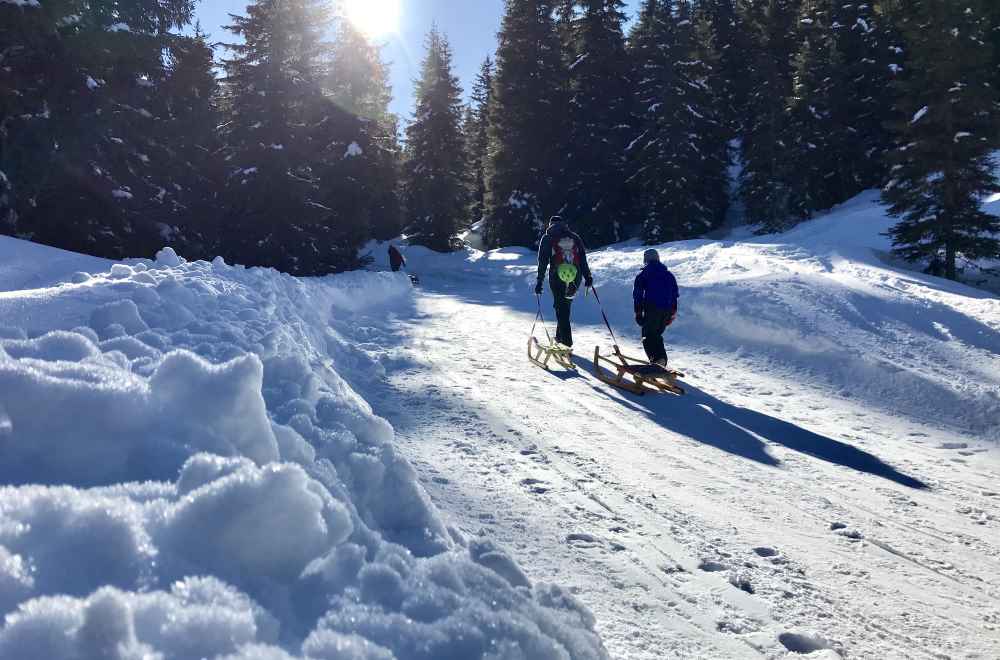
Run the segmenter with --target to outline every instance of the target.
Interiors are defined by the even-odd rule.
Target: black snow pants
[[[559,279],[550,279],[550,286],[554,299],[554,305],[557,323],[556,341],[571,348],[573,344],[571,324],[571,308],[573,300],[566,298],[567,285]]]
[[[650,363],[667,357],[663,339],[663,334],[667,327],[667,323],[672,315],[672,310],[667,310],[647,302],[644,307],[644,321],[642,327],[642,341],[645,352]]]

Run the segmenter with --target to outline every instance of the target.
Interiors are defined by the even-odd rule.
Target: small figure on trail
[[[654,249],[649,249],[644,254],[644,267],[635,279],[633,295],[635,308],[636,321],[642,328],[642,340],[644,349],[650,363],[666,368],[667,364],[667,356],[663,340],[663,334],[667,327],[673,323],[677,314],[679,291],[676,279],[666,266],[661,263],[659,253]]]
[[[585,246],[581,238],[569,229],[568,225],[558,216],[554,216],[550,219],[547,231],[539,244],[537,281],[535,291],[536,295],[541,295],[546,270],[549,270],[549,284],[555,300],[554,304],[557,321],[556,342],[572,348],[573,342],[570,320],[572,300],[579,288],[582,281],[589,290],[593,285],[593,279],[587,261]]]
[[[402,254],[394,245],[390,244],[388,249],[389,261],[392,272],[398,272],[401,268],[401,267],[406,265],[406,261]]]

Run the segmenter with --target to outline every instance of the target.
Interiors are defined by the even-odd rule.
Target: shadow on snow
[[[924,482],[899,471],[876,456],[854,446],[810,431],[790,422],[759,412],[724,402],[698,389],[685,384],[688,393],[683,397],[652,394],[641,397],[618,390],[611,390],[609,385],[593,382],[592,386],[632,411],[643,414],[664,428],[699,442],[762,464],[777,467],[781,462],[766,451],[766,443],[776,444],[830,463],[880,477],[910,488],[923,489],[928,487]],[[594,368],[593,361],[575,356],[575,363],[592,373]],[[640,399],[644,405],[635,405]]]

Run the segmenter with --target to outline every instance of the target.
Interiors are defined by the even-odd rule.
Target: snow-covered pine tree
[[[447,38],[433,27],[426,40],[427,50],[415,92],[416,109],[413,120],[406,128],[406,147],[404,169],[404,196],[407,224],[406,228],[412,241],[438,251],[453,249],[453,239],[464,222],[468,201],[468,190],[466,184],[466,153],[461,126],[462,114],[461,89],[452,69],[452,52]]]
[[[988,14],[990,41],[992,45],[993,55],[992,62],[990,67],[993,73],[992,81],[992,85],[1000,94],[1000,3],[989,3],[987,8]],[[998,128],[995,146],[1000,150],[1000,126]]]
[[[489,117],[493,93],[494,62],[488,56],[482,64],[471,91],[467,117],[463,124],[469,169],[470,198],[468,220],[472,223],[482,220],[485,214],[486,166],[489,149]]]
[[[958,279],[958,258],[974,259],[1000,256],[1000,219],[981,210],[981,197],[1000,190],[990,157],[1000,119],[1000,105],[989,65],[992,60],[987,10],[991,0],[914,0],[900,25],[907,45],[904,75],[898,83],[900,97],[896,107],[898,118],[894,125],[898,146],[891,155],[891,178],[882,195],[891,206],[890,213],[902,219],[891,231],[896,253],[908,260],[929,262],[931,271],[942,270],[947,279]]]
[[[734,155],[730,144],[734,137],[732,130],[736,124],[730,123],[727,113],[728,102],[724,95],[725,89],[717,84],[722,75],[718,67],[725,65],[714,42],[712,25],[704,14],[698,11],[696,3],[678,6],[680,19],[690,16],[693,23],[691,54],[683,66],[691,82],[688,86],[688,103],[695,112],[691,116],[696,132],[694,141],[701,160],[696,188],[699,219],[711,221],[709,229],[717,227],[725,221],[731,200],[730,166]],[[694,229],[700,234],[706,229]]]
[[[720,116],[728,130],[730,140],[739,137],[745,116],[750,89],[747,55],[750,49],[749,37],[741,14],[737,9],[737,0],[700,0],[695,7],[700,20],[707,23],[707,29],[702,37],[703,43],[710,43],[715,56],[713,64],[714,74],[711,81],[714,95],[718,99]]]
[[[726,196],[726,131],[718,117],[716,103],[708,82],[711,74],[707,60],[702,57],[690,4],[671,0],[645,0],[639,18],[630,36],[630,47],[637,90],[639,121],[638,133],[628,148],[630,159],[630,182],[635,188],[642,220],[642,236],[649,244],[693,237],[711,229],[721,220]]]
[[[789,173],[797,165],[788,161],[788,122],[787,103],[792,91],[794,56],[798,49],[797,26],[799,0],[763,0],[756,2],[747,2],[742,5],[743,19],[753,35],[753,45],[747,55],[750,66],[749,79],[751,83],[742,146],[743,167],[740,194],[744,202],[749,222],[760,226],[761,231],[778,231],[788,227],[791,219]]]
[[[573,11],[562,18],[565,57],[568,64],[568,80],[570,93],[568,138],[563,169],[564,201],[560,212],[589,245],[604,245],[621,239],[624,227],[630,216],[624,171],[626,161],[625,150],[629,142],[629,120],[632,91],[623,28],[625,18],[622,0],[581,0],[563,8],[564,12]]]
[[[1,230],[64,248],[114,258],[147,254],[161,241],[149,211],[167,203],[177,192],[168,178],[175,168],[166,144],[162,88],[166,74],[163,55],[171,41],[170,30],[190,22],[193,0],[111,0],[90,2],[0,3],[0,84],[14,93],[4,94],[0,114],[0,168],[10,180],[7,207],[0,212],[9,222]]]
[[[802,45],[797,56],[793,95],[790,101],[789,158],[796,166],[790,173],[791,196],[790,205],[793,217],[805,218],[846,200],[864,190],[883,184],[885,175],[884,160],[892,142],[885,124],[890,118],[894,99],[891,84],[898,67],[895,45],[885,39],[890,32],[880,26],[881,19],[869,5],[823,0],[804,0],[800,21]]]
[[[838,70],[844,63],[833,42],[832,18],[830,14],[830,0],[803,0],[799,22],[801,45],[794,57],[794,73],[786,127],[784,158],[795,166],[783,173],[783,183],[787,188],[787,225],[811,217],[814,211],[831,207],[837,198],[834,191],[838,154],[836,133],[841,127],[833,125],[832,108],[836,94],[848,91],[837,88]]]
[[[399,191],[401,151],[398,135],[398,118],[389,109],[392,97],[387,66],[382,57],[379,47],[371,42],[346,19],[337,20],[337,26],[331,57],[329,74],[325,82],[330,98],[337,107],[361,119],[372,148],[352,157],[353,163],[365,172],[357,183],[363,187],[362,202],[371,208],[364,214],[370,217],[370,229],[373,239],[388,240],[398,235],[402,229],[402,215]]]
[[[165,144],[178,168],[171,172],[171,182],[177,196],[168,199],[166,192],[156,198],[160,205],[151,209],[151,215],[159,224],[165,241],[190,258],[211,258],[218,254],[219,215],[222,210],[219,192],[223,187],[225,178],[218,127],[222,121],[218,104],[219,85],[214,70],[214,50],[197,24],[193,36],[174,36],[168,52],[168,71],[163,90]]]
[[[493,103],[490,110],[490,147],[487,167],[486,218],[483,237],[489,246],[537,244],[548,216],[557,212],[562,195],[558,180],[565,158],[565,131],[567,124],[568,107],[565,87],[566,73],[562,62],[560,45],[553,18],[553,3],[549,0],[506,0],[505,11],[499,36]]]
[[[321,274],[356,266],[358,248],[368,235],[368,219],[363,191],[356,177],[366,169],[350,161],[364,154],[369,143],[360,118],[336,106],[323,92],[327,46],[322,40],[331,23],[331,5],[324,0],[256,0],[246,8],[247,16],[232,15],[232,25],[226,27],[244,40],[227,46],[235,55],[224,61],[226,98],[231,114],[224,134],[229,168],[226,186],[227,213],[222,240],[225,256],[248,265],[269,265],[296,275]]]

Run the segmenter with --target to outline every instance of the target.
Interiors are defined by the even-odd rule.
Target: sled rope
[[[595,299],[600,308],[602,315],[604,321],[613,341],[613,344],[616,354],[620,353],[620,349],[614,332],[607,316],[596,287],[591,287],[595,297]]]
[[[531,337],[534,337],[535,329],[540,321],[550,346],[554,345],[543,316],[541,304],[541,295],[536,295],[537,309],[537,313],[531,329]]]

